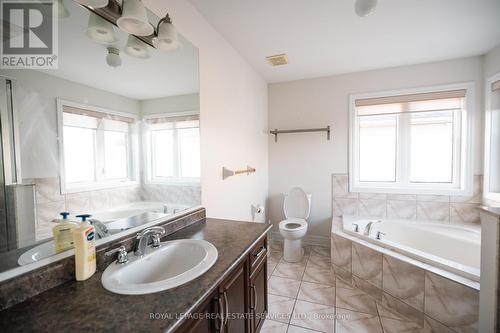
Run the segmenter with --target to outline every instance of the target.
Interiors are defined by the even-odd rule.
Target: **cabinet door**
[[[251,276],[249,281],[250,297],[251,325],[251,332],[255,332],[259,331],[263,323],[268,310],[267,297],[267,259],[261,261],[258,267],[254,271]]]
[[[185,323],[181,327],[178,332],[201,333],[209,333],[213,332],[217,330],[217,326],[215,322],[215,318],[212,314],[214,313],[216,309],[215,304],[217,300],[215,296],[217,295],[212,293],[212,296],[195,310],[192,317],[187,319]]]
[[[245,269],[246,265],[240,265],[236,270],[236,272],[223,283],[220,288],[219,299],[225,318],[223,327],[221,331],[223,333],[242,333],[247,332],[246,306],[247,302],[247,281],[245,273]]]

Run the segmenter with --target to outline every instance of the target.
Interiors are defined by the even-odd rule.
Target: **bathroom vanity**
[[[267,233],[272,226],[265,224],[202,218],[197,221],[165,237],[161,241],[184,239],[206,240],[217,248],[218,258],[214,265],[204,274],[192,281],[175,288],[159,292],[141,295],[121,295],[107,291],[102,285],[101,278],[103,270],[112,262],[103,262],[102,253],[119,245],[125,245],[129,251],[131,244],[124,242],[109,244],[104,248],[98,248],[98,272],[88,280],[82,282],[68,281],[0,312],[0,320],[3,330],[10,332],[43,331],[59,332],[64,331],[121,332],[135,331],[162,332],[259,332],[267,311]],[[162,225],[168,230],[172,230],[179,221],[175,219]],[[17,278],[20,284],[36,280],[33,272],[29,279]],[[40,283],[48,283],[42,276],[38,276]],[[4,298],[7,291],[0,288]],[[50,269],[42,274],[50,275]]]

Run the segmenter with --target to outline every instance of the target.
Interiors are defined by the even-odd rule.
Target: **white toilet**
[[[280,232],[284,239],[284,260],[288,262],[297,262],[301,261],[303,254],[303,250],[301,244],[301,240],[306,234],[308,225],[306,220],[309,216],[311,203],[311,195],[305,193],[300,187],[293,187],[286,196],[285,194],[283,208],[286,219],[280,222],[279,227]]]

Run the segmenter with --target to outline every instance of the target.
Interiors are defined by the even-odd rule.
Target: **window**
[[[192,115],[170,116],[158,116],[146,119],[146,136],[149,143],[147,160],[148,166],[149,181],[156,182],[179,183],[195,183],[199,182],[200,172],[200,148],[199,125],[199,119],[198,115],[190,114]]]
[[[350,160],[350,184],[352,192],[380,192],[465,195],[471,190],[471,170],[470,161],[472,112],[466,112],[471,109],[473,94],[473,86],[465,85],[407,91],[397,94],[357,95],[351,97]]]
[[[69,102],[59,101],[60,107],[62,156],[61,156],[63,175],[61,183],[63,193],[69,193],[78,191],[127,185],[136,181],[133,159],[133,142],[135,122],[135,118],[119,114],[115,112],[101,110],[97,111],[93,108]]]

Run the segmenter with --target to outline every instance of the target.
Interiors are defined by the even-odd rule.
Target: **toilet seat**
[[[279,227],[280,230],[291,232],[299,232],[306,228],[307,228],[308,225],[306,220],[297,218],[289,218],[291,219],[287,219],[280,222]]]

